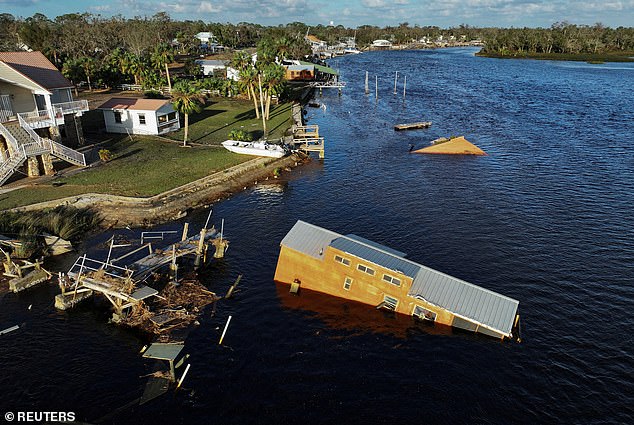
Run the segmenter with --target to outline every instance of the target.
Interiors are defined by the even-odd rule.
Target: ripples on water
[[[381,52],[338,58],[332,62],[348,85],[341,96],[329,91],[321,99],[327,110],[309,110],[309,122],[318,124],[327,142],[327,159],[296,169],[282,185],[255,187],[215,206],[215,219],[226,218],[225,230],[232,243],[226,259],[213,266],[206,279],[209,287],[222,293],[239,272],[245,274],[237,298],[221,305],[215,318],[207,317],[186,341],[192,364],[185,390],[132,412],[133,420],[119,415],[113,423],[419,423],[477,423],[630,422],[632,415],[632,307],[634,162],[630,139],[634,131],[631,65],[595,65],[476,58],[468,48],[438,51]],[[520,344],[499,343],[485,338],[412,325],[408,320],[386,318],[379,312],[317,296],[293,299],[272,282],[281,238],[298,218],[344,233],[356,233],[406,252],[413,260],[520,300],[524,341]],[[106,313],[85,307],[66,314],[53,311],[51,286],[0,300],[0,328],[26,322],[26,328],[0,339],[2,408],[74,409],[82,419],[93,420],[137,397],[151,366],[137,354],[144,342],[131,333],[106,324]],[[422,147],[436,137],[463,134],[490,154],[479,158],[408,155],[409,143]],[[429,119],[435,124],[428,130],[394,133],[394,123]],[[379,99],[362,94],[366,69],[379,76]],[[216,343],[227,315],[234,315],[223,349]],[[401,73],[398,96],[392,95],[394,71]],[[192,229],[202,225],[207,213],[196,212]],[[407,97],[402,99],[402,75],[407,74]]]

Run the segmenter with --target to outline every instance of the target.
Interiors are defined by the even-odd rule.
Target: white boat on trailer
[[[232,152],[240,154],[278,158],[283,157],[287,152],[283,147],[277,144],[272,144],[265,141],[258,141],[250,142],[231,140],[227,140],[221,143],[226,149]]]

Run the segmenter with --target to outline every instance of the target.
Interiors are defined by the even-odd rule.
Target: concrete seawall
[[[154,224],[169,221],[183,216],[190,209],[202,206],[219,199],[272,175],[277,168],[293,167],[300,164],[303,160],[298,155],[294,154],[281,159],[265,158],[260,157],[235,166],[154,196],[146,198],[130,197],[95,193],[90,193],[63,198],[16,208],[9,211],[30,211],[56,207],[62,205],[66,205],[82,208],[90,208],[98,212],[104,220],[105,225],[118,227],[129,226],[140,226]]]

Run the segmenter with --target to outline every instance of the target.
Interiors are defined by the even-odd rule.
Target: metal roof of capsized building
[[[421,298],[430,303],[436,305],[470,321],[478,323],[497,331],[510,335],[519,303],[519,301],[424,266],[422,266],[414,280],[409,292],[410,296]]]
[[[406,257],[407,255],[406,253],[396,250],[386,246],[364,238],[354,234],[347,234],[346,237],[360,242],[366,244],[394,255],[402,257]]]
[[[391,270],[400,272],[412,278],[413,282],[408,295],[416,298],[420,298],[432,304],[447,310],[460,317],[510,336],[519,301],[451,276],[401,257],[400,252],[355,235],[345,236],[299,220],[282,240],[282,245],[322,260],[325,249],[330,246],[366,261]]]
[[[323,253],[329,245],[332,240],[340,236],[339,234],[305,222],[298,220],[281,242],[282,245],[311,256],[317,259],[323,260]]]
[[[393,271],[399,272],[414,279],[420,268],[418,264],[411,262],[389,252],[376,247],[345,236],[342,236],[330,242],[330,246],[369,262]]]

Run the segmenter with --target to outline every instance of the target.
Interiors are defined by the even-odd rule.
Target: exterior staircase
[[[23,164],[26,158],[20,151],[19,155],[14,155],[4,162],[0,163],[0,186],[5,183],[18,168]]]
[[[45,154],[50,154],[58,158],[79,166],[86,166],[86,162],[84,154],[54,141],[40,136],[19,115],[19,122],[13,122],[0,124],[0,134],[4,136],[9,146],[11,154],[4,162],[0,163],[0,185],[4,184],[8,179],[24,162],[29,157]]]

